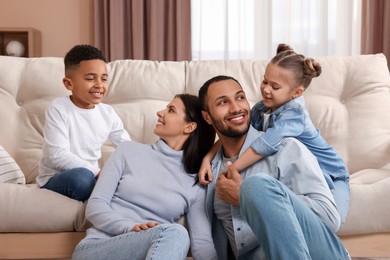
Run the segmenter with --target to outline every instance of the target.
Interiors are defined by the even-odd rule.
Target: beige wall
[[[0,0],[0,27],[31,27],[41,32],[42,56],[63,57],[68,50],[76,44],[93,44],[93,5],[92,0]]]

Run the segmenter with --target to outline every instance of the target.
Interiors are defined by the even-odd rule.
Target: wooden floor
[[[390,259],[390,233],[376,233],[378,234],[360,235],[342,236],[341,238],[345,246],[349,252],[352,257],[367,258],[371,258]]]
[[[70,259],[72,253],[75,247],[80,240],[85,237],[85,232],[60,232],[58,233],[0,233],[0,259]]]
[[[70,258],[74,248],[81,239],[85,236],[85,232],[62,232],[58,233],[0,233],[0,259],[49,259],[66,260]],[[382,233],[363,235],[341,236],[342,241],[349,252],[353,260],[390,260],[390,232],[388,233]]]

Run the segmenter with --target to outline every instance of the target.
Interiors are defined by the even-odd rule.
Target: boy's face
[[[106,63],[104,61],[96,59],[97,60],[88,60],[80,62],[79,67],[75,69],[69,71],[68,75],[62,80],[66,88],[72,92],[71,100],[76,106],[85,109],[92,109],[95,105],[100,103],[107,94],[108,88],[108,76]]]

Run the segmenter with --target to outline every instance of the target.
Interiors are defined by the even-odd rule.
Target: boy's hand
[[[99,171],[97,175],[95,177],[96,181],[98,179],[101,173],[101,171]]]
[[[199,181],[202,185],[208,185],[212,180],[212,176],[211,165],[210,161],[205,158],[202,161],[202,163],[200,169],[198,173]]]
[[[146,230],[150,228],[154,227],[160,224],[159,222],[146,222],[148,223],[139,224],[135,225],[132,229],[132,231],[138,232],[142,230]]]

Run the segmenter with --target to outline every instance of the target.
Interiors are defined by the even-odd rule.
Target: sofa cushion
[[[69,91],[63,86],[62,81],[64,74],[63,58],[50,57],[36,58],[21,58],[5,56],[1,56],[0,63],[0,70],[8,73],[0,73],[0,114],[1,122],[7,122],[5,127],[1,128],[0,143],[3,145],[18,164],[26,177],[26,182],[29,183],[35,182],[35,178],[37,174],[37,165],[40,161],[43,139],[44,114],[47,106],[54,98],[69,94]]]
[[[389,208],[390,188],[390,171],[383,169],[368,169],[357,172],[351,175],[350,184],[351,191],[350,202],[350,208],[345,223],[338,232],[339,235],[343,235],[366,234],[380,232],[390,232],[390,212]]]
[[[185,70],[187,62],[181,62],[138,60],[118,60],[108,63],[109,73],[109,92],[103,101],[111,105],[121,118],[132,139],[133,140],[144,143],[151,143],[157,140],[157,136],[153,132],[157,119],[156,112],[163,109],[175,95],[185,92]]]
[[[62,195],[46,189],[40,189],[35,184],[31,185],[22,185],[6,183],[0,183],[0,232],[47,232],[70,231],[83,231],[90,225],[86,220],[84,215],[85,209],[85,203],[80,202],[69,198]]]
[[[15,161],[1,145],[0,146],[0,183],[8,183],[25,184],[25,177],[21,170]]]

